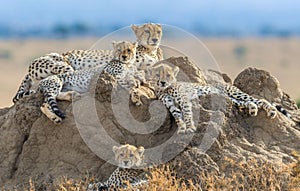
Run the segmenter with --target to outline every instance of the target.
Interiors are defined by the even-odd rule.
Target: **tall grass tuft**
[[[195,179],[191,180],[187,180],[182,177],[178,177],[176,173],[176,169],[171,169],[169,165],[164,165],[150,169],[151,175],[148,182],[137,187],[134,187],[130,185],[125,189],[128,191],[140,190],[147,191],[174,191],[178,190],[183,191],[216,191],[220,190],[225,191],[237,190],[246,191],[254,191],[259,190],[270,191],[279,190],[277,191],[286,190],[296,191],[300,190],[300,157],[298,157],[298,161],[289,165],[279,164],[274,165],[266,161],[263,161],[251,158],[243,162],[237,162],[228,158],[224,159],[220,168],[221,173],[218,175],[214,175],[206,173],[197,174]],[[94,181],[93,178],[85,176],[81,179],[73,179],[65,177],[59,178],[48,184],[39,185],[30,178],[29,183],[26,187],[12,190],[16,191],[20,190],[33,191],[47,190],[64,191],[85,191],[90,181]],[[299,156],[295,151],[292,155]]]

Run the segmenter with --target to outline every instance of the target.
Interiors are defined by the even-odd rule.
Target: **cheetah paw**
[[[177,134],[185,134],[186,132],[186,128],[184,127],[178,127]]]
[[[196,130],[196,128],[193,124],[191,127],[186,129],[186,133],[194,133]]]
[[[138,102],[134,103],[136,106],[140,106],[143,105],[141,101],[136,101]]]
[[[130,93],[131,102],[137,106],[140,106],[144,104],[141,102],[140,95],[138,91],[139,90],[133,89]]]
[[[176,121],[176,123],[178,127],[177,134],[185,134],[186,132],[186,124],[184,123],[185,122],[180,119],[175,119]]]
[[[61,118],[57,116],[53,117],[50,119],[50,120],[56,124],[60,124],[62,122],[62,118]]]
[[[272,108],[271,110],[267,112],[267,117],[268,117],[272,119],[274,119],[276,117],[277,113],[277,109],[276,108]]]
[[[258,110],[258,109],[257,105],[252,102],[251,101],[248,105],[249,114],[252,116],[257,116]]]
[[[140,99],[139,97],[131,97],[131,101],[135,106],[139,106],[143,105],[143,104]]]
[[[36,91],[34,90],[29,90],[29,91],[21,93],[18,93],[13,99],[13,103],[15,103],[19,101],[21,99],[25,97],[27,97],[31,95],[32,94],[36,93]]]
[[[13,103],[15,103],[19,101],[20,100],[19,95],[16,95],[13,99]]]
[[[41,107],[40,108],[40,109],[42,112],[43,113],[53,122],[56,124],[60,124],[62,122],[62,118],[56,115],[51,109],[49,105],[50,104],[44,103],[43,103]]]

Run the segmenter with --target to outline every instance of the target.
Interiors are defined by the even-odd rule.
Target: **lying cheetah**
[[[142,184],[147,183],[146,174],[148,173],[143,169],[139,169],[144,166],[143,160],[144,156],[144,147],[136,147],[132,145],[126,144],[127,145],[122,145],[118,147],[116,146],[113,147],[113,151],[115,155],[115,159],[119,166],[110,176],[107,181],[101,183],[101,182],[88,185],[88,191],[105,190],[112,190],[120,188],[125,188],[128,182],[132,186],[136,186]]]
[[[28,69],[28,73],[23,80],[13,100],[15,104],[18,100],[35,92],[34,90],[30,90],[31,87],[39,81],[49,76],[54,75],[61,74],[78,70],[88,69],[93,68],[99,66],[106,66],[113,57],[112,50],[73,50],[61,54],[55,53],[48,54],[39,58],[35,59],[30,65]],[[132,25],[131,27],[135,34],[137,39],[138,45],[136,52],[136,59],[137,67],[141,69],[146,69],[150,66],[163,59],[162,51],[159,47],[161,41],[162,33],[162,25],[149,23],[139,26]]]
[[[192,100],[201,96],[211,94],[216,94],[223,95],[229,97],[232,102],[237,105],[241,108],[247,108],[251,116],[256,116],[259,108],[263,108],[267,112],[267,116],[271,119],[275,117],[277,113],[277,109],[267,101],[263,99],[257,99],[243,92],[236,87],[231,85],[202,86],[199,84],[195,83],[177,82],[176,77],[179,71],[178,67],[172,68],[166,64],[162,63],[152,68],[152,78],[156,95],[158,99],[162,101],[163,103],[169,110],[175,119],[178,126],[178,130],[177,133],[193,133],[196,129],[192,117],[192,105],[191,100]]]
[[[113,51],[113,59],[106,65],[102,72],[102,67],[96,67],[91,69],[85,70],[81,70],[57,75],[53,75],[40,81],[39,85],[39,89],[43,94],[45,98],[45,102],[41,105],[41,110],[49,119],[55,123],[60,123],[65,116],[58,108],[56,100],[65,100],[70,101],[74,95],[78,97],[79,93],[87,92],[91,80],[93,76],[106,73],[114,77],[121,86],[127,88],[133,88],[138,83],[131,83],[130,80],[135,80],[135,78],[131,75],[135,75],[132,71],[135,67],[135,59],[137,43],[131,43],[126,41],[122,41],[117,43],[113,43],[114,50]],[[129,81],[128,84],[133,84],[132,87],[126,85],[125,81]],[[62,88],[64,91],[63,93]]]

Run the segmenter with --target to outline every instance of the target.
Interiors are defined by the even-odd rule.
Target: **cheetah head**
[[[132,25],[131,27],[135,34],[139,43],[140,44],[146,47],[151,48],[158,48],[162,37],[162,26],[159,24],[148,23],[140,26]]]
[[[171,67],[163,63],[161,63],[156,66],[153,67],[150,72],[151,72],[151,80],[155,88],[164,89],[169,87],[169,86],[177,81],[176,77],[179,71],[179,69],[177,66],[173,67]]]
[[[142,165],[143,161],[144,147],[136,147],[132,145],[126,144],[118,147],[116,146],[113,147],[113,151],[115,154],[115,159],[119,166],[123,168],[127,168],[138,167]]]
[[[137,42],[133,43],[131,43],[127,41],[122,41],[116,42],[114,41],[112,42],[113,46],[113,55],[114,59],[116,59],[125,63],[134,63],[135,61],[136,52]]]

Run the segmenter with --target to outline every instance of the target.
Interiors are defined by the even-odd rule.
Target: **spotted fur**
[[[39,85],[39,89],[43,94],[45,98],[45,103],[41,106],[41,110],[49,119],[55,123],[59,123],[63,120],[65,116],[62,111],[58,108],[57,104],[57,100],[66,100],[70,101],[74,96],[78,97],[80,93],[87,92],[89,87],[90,82],[93,76],[105,73],[110,75],[117,80],[117,81],[122,87],[130,89],[130,88],[134,88],[135,83],[127,83],[128,80],[131,79],[135,80],[135,78],[130,76],[135,74],[130,71],[134,67],[136,51],[137,43],[131,43],[126,41],[122,41],[117,43],[113,43],[114,50],[113,53],[114,58],[103,68],[101,66],[85,70],[80,70],[72,72],[55,75],[50,76],[40,81]]]
[[[36,59],[29,65],[28,72],[22,82],[13,100],[14,104],[16,102],[25,96],[28,96],[36,91],[30,90],[35,83],[49,76],[54,75],[80,70],[84,70],[107,65],[113,58],[113,52],[110,50],[73,50],[61,54],[55,53],[48,54]],[[137,67],[144,70],[150,66],[163,59],[162,52],[159,46],[161,40],[162,34],[162,29],[161,25],[149,23],[139,26],[132,25],[132,29],[136,35],[137,39],[138,45],[136,53],[136,57]]]
[[[22,82],[13,100],[14,103],[18,101],[20,99],[26,96],[28,96],[35,92],[34,90],[30,90],[32,86],[41,80],[49,76],[64,73],[72,72],[74,71],[73,67],[69,65],[66,61],[64,57],[56,53],[51,53],[36,59],[29,65],[28,72]]]
[[[235,104],[240,108],[244,108],[248,109],[250,116],[257,116],[258,109],[262,108],[267,112],[267,116],[272,119],[276,117],[277,113],[277,109],[270,103],[266,100],[262,99],[257,99],[243,92],[236,87],[231,85],[223,85],[223,84],[212,86],[203,86],[199,84],[195,83],[177,82],[176,77],[179,71],[178,67],[173,68],[165,64],[162,63],[152,68],[152,79],[155,89],[156,96],[158,97],[169,110],[175,119],[178,126],[178,133],[189,133],[194,132],[196,128],[193,121],[192,114],[192,105],[191,100],[195,99],[201,96],[206,95],[214,94],[223,95],[227,97]]]
[[[100,182],[89,185],[87,191],[105,190],[117,190],[121,188],[126,188],[127,183],[132,184],[130,185],[135,186],[146,183],[147,181],[145,176],[146,172],[143,168],[144,148],[142,147],[136,147],[132,145],[126,144],[127,145],[122,145],[118,147],[116,146],[113,147],[113,151],[115,155],[115,160],[118,164],[118,167],[110,176],[105,182]]]

